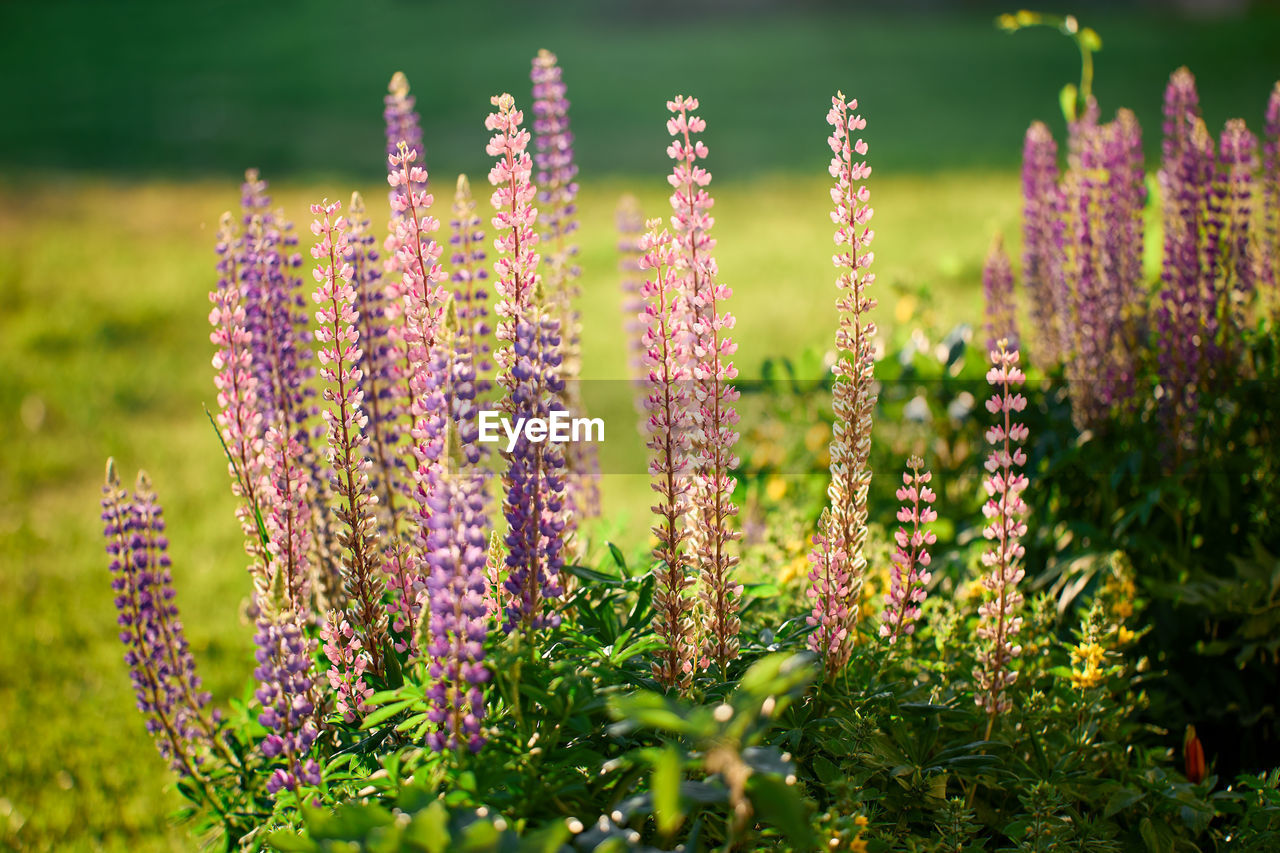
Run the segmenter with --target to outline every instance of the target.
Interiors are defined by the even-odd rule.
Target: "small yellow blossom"
[[[785,496],[787,489],[787,484],[784,478],[775,475],[768,480],[765,487],[766,498],[772,502],[778,502]]]
[[[1074,688],[1082,690],[1097,686],[1103,679],[1103,673],[1101,667],[1105,657],[1105,650],[1097,642],[1086,642],[1071,648],[1070,655],[1073,668],[1071,675],[1071,681]]]

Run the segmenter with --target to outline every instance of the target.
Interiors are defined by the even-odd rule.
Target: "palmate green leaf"
[[[449,848],[450,834],[448,827],[449,814],[443,803],[436,800],[414,815],[404,834],[404,840],[420,845],[428,853],[443,853]]]

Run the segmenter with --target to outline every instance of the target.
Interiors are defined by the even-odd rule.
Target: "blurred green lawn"
[[[709,126],[720,270],[735,290],[739,367],[750,378],[766,357],[829,345],[834,327],[824,114],[830,91],[838,86],[862,99],[871,149],[879,321],[890,330],[906,292],[927,287],[935,316],[916,319],[931,326],[981,318],[979,270],[993,232],[1002,231],[1017,256],[1017,162],[1023,127],[1033,117],[1054,118],[1057,88],[1077,72],[1069,43],[1047,32],[1006,37],[990,29],[991,8],[909,18],[854,13],[850,4],[807,4],[787,15],[766,4],[735,16],[675,5],[646,15],[639,4],[608,2],[513,11],[486,0],[467,7],[378,1],[366,7],[328,0],[312,4],[6,4],[0,8],[0,64],[9,100],[0,147],[0,599],[0,845],[40,849],[190,849],[192,841],[165,821],[178,799],[134,709],[116,634],[96,509],[103,460],[114,454],[125,471],[147,467],[170,516],[178,595],[197,660],[219,703],[240,690],[251,667],[250,632],[236,614],[248,587],[223,462],[200,405],[213,402],[206,319],[217,215],[238,202],[238,172],[248,164],[285,179],[275,198],[301,224],[308,202],[362,188],[375,212],[382,206],[380,97],[392,70],[405,69],[419,92],[435,186],[448,189],[459,169],[483,185],[486,94],[508,88],[527,100],[527,58],[541,45],[559,50],[570,89],[582,169],[584,372],[589,379],[622,378],[626,372],[614,252],[613,207],[620,192],[635,191],[651,216],[665,213],[663,100],[679,90],[700,95]],[[1210,122],[1241,114],[1255,124],[1277,68],[1274,16],[1199,24],[1110,13],[1095,21],[1107,45],[1097,67],[1104,108],[1135,106],[1154,143],[1162,81],[1184,61],[1198,73]],[[618,476],[605,483],[607,506],[624,545],[644,540],[643,478]]]

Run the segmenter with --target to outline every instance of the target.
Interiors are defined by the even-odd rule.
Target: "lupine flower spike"
[[[1002,237],[997,234],[993,241],[983,267],[983,282],[986,311],[985,321],[988,351],[995,348],[996,341],[1003,338],[1012,341],[1017,341],[1016,308],[1014,300],[1012,271],[1009,259],[1004,249]]]
[[[216,348],[212,363],[216,371],[214,382],[217,393],[218,412],[216,419],[220,438],[227,454],[233,494],[240,498],[236,511],[245,535],[245,545],[252,571],[259,571],[265,564],[264,518],[263,441],[264,425],[258,397],[258,379],[253,369],[252,336],[247,327],[247,319],[238,266],[239,253],[233,250],[236,240],[231,214],[223,213],[217,243],[219,283],[209,296],[214,306],[208,317],[213,329],[209,338]],[[267,578],[260,576],[256,579],[264,584]]]
[[[1057,145],[1048,126],[1036,121],[1028,129],[1024,140],[1022,178],[1023,196],[1023,258],[1022,273],[1032,317],[1038,333],[1036,337],[1038,358],[1046,367],[1060,363],[1063,358],[1066,308],[1061,255],[1063,236],[1061,220],[1058,214],[1062,204],[1058,182]]]
[[[716,241],[708,234],[715,220],[708,214],[714,201],[706,189],[712,176],[699,162],[707,158],[708,147],[694,136],[705,131],[706,121],[691,113],[698,108],[698,99],[680,96],[667,104],[672,115],[666,126],[674,139],[666,151],[676,163],[668,180],[674,190],[670,199],[684,318],[687,327],[692,369],[695,439],[692,449],[693,479],[690,553],[695,556],[701,579],[699,594],[706,623],[701,662],[703,669],[715,664],[724,674],[730,661],[738,656],[739,609],[742,586],[732,578],[739,557],[730,550],[740,534],[731,527],[738,510],[732,496],[735,482],[730,472],[739,464],[734,449],[738,440],[736,403],[739,394],[732,384],[738,373],[731,359],[737,348],[730,334],[736,318],[723,307],[733,291],[718,280],[718,268],[711,253]]]
[[[641,269],[646,224],[635,196],[625,193],[619,200],[615,216],[618,239],[617,245],[623,318],[623,330],[628,344],[629,356],[628,365],[637,386],[636,410],[644,414],[647,391],[647,370],[644,365],[647,349],[644,338],[648,325],[645,318],[645,299],[639,294],[645,282]]]
[[[1270,95],[1265,113],[1261,179],[1262,189],[1262,206],[1260,248],[1256,258],[1259,266],[1258,285],[1264,296],[1264,307],[1270,307],[1273,325],[1280,326],[1280,82],[1276,82]]]
[[[689,403],[690,362],[686,341],[685,317],[676,280],[676,255],[669,232],[661,227],[661,220],[651,220],[641,246],[645,251],[639,266],[650,275],[640,289],[645,323],[643,368],[647,372],[645,406],[648,417],[644,427],[650,454],[651,487],[660,497],[653,509],[660,522],[652,529],[657,537],[654,604],[656,633],[665,644],[653,666],[653,675],[664,687],[685,689],[691,684],[695,654],[694,599],[690,593],[693,579],[688,572],[690,557],[685,548],[685,517],[689,511],[690,448],[692,425]]]
[[[900,638],[914,633],[931,575],[928,570],[931,560],[928,548],[936,542],[936,535],[924,526],[937,520],[937,513],[931,507],[937,496],[928,485],[933,475],[924,469],[923,460],[918,456],[910,458],[907,464],[908,470],[903,476],[903,486],[897,490],[896,497],[903,504],[896,516],[901,525],[895,533],[896,551],[894,555],[890,590],[886,597],[880,633],[892,645]]]
[[[327,674],[328,682],[335,696],[335,711],[348,723],[355,723],[368,709],[365,702],[374,692],[364,681],[364,674],[368,666],[368,657],[363,650],[363,643],[347,619],[336,610],[330,610],[327,614],[321,629],[322,650],[330,664]]]
[[[113,462],[108,460],[102,517],[122,642],[138,705],[160,753],[179,774],[199,779],[201,759],[213,732],[203,712],[210,696],[201,690],[175,604],[161,512],[144,474],[132,499],[121,486]]]
[[[530,205],[537,193],[531,181],[533,162],[526,149],[531,135],[522,126],[523,116],[509,93],[491,98],[495,111],[486,118],[486,129],[494,133],[485,151],[497,160],[489,175],[497,257],[494,261],[498,347],[495,353],[500,383],[505,391],[504,408],[513,418],[542,417],[558,405],[561,389],[558,323],[539,305],[537,210]],[[563,457],[557,444],[529,441],[522,432],[515,448],[506,457],[504,514],[509,522],[506,590],[510,595],[504,626],[509,632],[518,626],[527,631],[545,624],[558,624],[559,615],[545,613],[547,606],[562,594],[558,573],[563,564],[565,517]]]
[[[987,411],[996,416],[998,422],[986,431],[986,438],[992,449],[985,464],[988,475],[983,484],[988,497],[982,513],[988,522],[982,533],[992,546],[982,555],[983,566],[990,571],[981,582],[988,595],[979,610],[978,638],[983,644],[974,674],[977,687],[975,699],[988,715],[987,740],[997,717],[1012,706],[1007,692],[1018,676],[1011,663],[1022,651],[1016,640],[1023,620],[1019,613],[1024,598],[1017,587],[1025,574],[1021,562],[1025,550],[1019,539],[1026,533],[1026,504],[1021,497],[1029,482],[1020,469],[1027,463],[1022,445],[1028,436],[1027,426],[1012,419],[1026,407],[1026,398],[1015,390],[1026,378],[1018,366],[1019,351],[1009,349],[1003,339],[991,354],[992,364],[986,378],[996,391],[987,402]]]
[[[580,319],[575,303],[581,294],[581,269],[577,262],[578,246],[570,240],[578,227],[576,201],[578,189],[569,120],[569,105],[560,67],[554,54],[543,48],[532,61],[534,158],[540,208],[540,241],[546,250],[544,284],[548,291],[552,316],[561,324],[561,372],[566,381],[565,401],[568,411],[575,417],[583,416],[585,411],[579,378],[581,372]],[[595,443],[575,442],[566,447],[566,461],[568,469],[567,492],[574,510],[569,519],[599,515],[598,460]]]
[[[467,177],[460,174],[457,183],[453,211],[450,258],[453,293],[459,324],[455,346],[458,354],[458,370],[471,376],[473,396],[476,401],[485,400],[492,387],[489,377],[492,371],[488,301],[489,297],[487,285],[488,272],[485,268],[484,232]],[[454,412],[454,419],[460,431],[460,440],[479,458],[487,447],[475,441],[478,427],[475,417],[466,412]]]
[[[312,299],[318,304],[316,337],[322,377],[325,381],[324,398],[330,405],[322,412],[328,435],[328,458],[332,474],[332,485],[341,502],[334,510],[346,528],[342,539],[345,550],[344,572],[351,601],[353,621],[359,626],[362,645],[375,673],[381,673],[383,649],[386,641],[386,619],[382,604],[381,560],[372,492],[369,479],[368,441],[364,433],[367,422],[363,409],[355,289],[350,282],[354,271],[348,262],[347,221],[339,215],[340,203],[312,204],[312,232],[318,239],[311,253],[318,263],[313,275],[318,284]]]
[[[809,647],[816,653],[822,655],[826,663],[828,678],[833,678],[847,662],[852,650],[850,638],[856,616],[856,610],[851,609],[849,602],[854,600],[850,593],[851,580],[849,566],[842,544],[843,540],[830,508],[824,508],[818,522],[818,528],[812,539],[813,547],[807,557],[810,563],[809,584],[806,595],[812,601],[811,612],[806,621],[814,630],[809,639]]]
[[[868,224],[873,215],[866,180],[872,171],[865,161],[868,144],[852,135],[866,127],[865,119],[852,112],[858,105],[838,92],[826,117],[833,130],[828,142],[833,154],[828,171],[836,182],[830,193],[834,204],[831,217],[836,226],[834,265],[839,269],[837,306],[840,316],[836,337],[837,356],[833,394],[834,425],[830,448],[832,482],[828,490],[831,508],[829,528],[821,531],[810,558],[820,575],[834,578],[815,601],[832,610],[818,618],[834,625],[847,621],[849,625],[857,624],[862,586],[866,568],[867,498],[871,475],[869,464],[872,416],[876,398],[873,388],[875,324],[868,317],[876,302],[865,293],[876,277],[870,270],[875,255],[869,249],[874,233]],[[832,631],[830,637],[842,647],[827,652],[829,673],[850,655],[843,644],[851,641],[851,634]],[[833,558],[842,562],[838,572],[822,568]],[[833,599],[833,590],[846,597],[841,602]]]
[[[279,761],[283,765],[274,770],[266,784],[267,793],[275,794],[281,790],[296,791],[300,784],[319,785],[321,781],[320,767],[309,751],[320,733],[313,719],[316,697],[316,680],[312,670],[313,641],[307,639],[298,622],[298,617],[287,598],[281,573],[277,575],[269,594],[261,599],[255,637],[257,667],[254,673],[259,685],[254,695],[263,707],[258,720],[269,732],[260,747],[269,761]]]

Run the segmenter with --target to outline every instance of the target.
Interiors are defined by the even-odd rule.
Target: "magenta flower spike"
[[[1247,308],[1256,293],[1258,268],[1255,256],[1256,238],[1254,234],[1255,175],[1258,165],[1257,140],[1241,119],[1228,120],[1220,138],[1216,177],[1209,203],[1210,238],[1206,250],[1206,258],[1212,280],[1211,302],[1207,309],[1212,315],[1219,334],[1211,351],[1215,357],[1214,373],[1220,377],[1233,371],[1239,360],[1238,351],[1247,323]]]
[[[673,116],[667,120],[667,130],[674,138],[666,151],[675,164],[668,181],[673,188],[671,225],[673,229],[689,350],[695,430],[692,451],[693,477],[690,554],[694,557],[701,577],[699,592],[706,620],[701,662],[703,669],[714,665],[725,673],[729,662],[738,656],[739,610],[742,587],[732,576],[739,559],[730,549],[740,535],[732,525],[738,509],[732,498],[734,482],[731,472],[738,464],[736,453],[738,415],[735,405],[739,395],[732,383],[738,373],[731,359],[737,348],[730,334],[736,320],[723,306],[733,291],[718,280],[718,268],[711,252],[716,242],[708,234],[715,220],[708,214],[714,202],[707,189],[712,175],[698,163],[707,157],[708,147],[694,136],[705,131],[706,121],[691,113],[698,108],[697,98],[678,96],[666,105]]]
[[[832,260],[840,274],[837,280],[839,323],[836,334],[837,360],[834,366],[833,407],[835,418],[830,448],[832,480],[828,490],[831,516],[809,558],[821,577],[832,577],[814,600],[818,606],[829,608],[818,620],[832,626],[825,635],[839,646],[826,652],[829,678],[850,658],[853,627],[857,622],[866,567],[867,497],[871,476],[869,458],[873,412],[876,400],[874,389],[874,337],[877,329],[868,314],[876,305],[866,290],[874,282],[871,219],[870,194],[865,182],[872,170],[863,159],[869,149],[865,141],[852,135],[866,127],[865,119],[853,112],[858,104],[837,92],[826,118],[833,131],[827,141],[833,154],[828,170],[835,182],[831,192],[837,251]],[[826,568],[833,559],[841,562],[836,569]],[[843,632],[833,626],[850,626]]]
[[[657,653],[652,675],[666,688],[687,689],[691,684],[696,652],[695,601],[691,593],[694,578],[689,574],[690,556],[685,548],[685,519],[690,509],[691,447],[693,420],[690,409],[691,360],[687,348],[688,331],[677,278],[677,257],[670,233],[655,219],[648,222],[648,232],[641,241],[640,268],[650,275],[640,289],[645,327],[642,339],[645,349],[642,364],[646,372],[644,407],[647,414],[644,430],[650,455],[651,487],[660,497],[653,509],[660,521],[654,530],[657,536],[654,605],[656,614],[655,631],[665,646]]]
[[[1266,108],[1262,149],[1261,198],[1262,209],[1260,250],[1258,256],[1259,271],[1258,281],[1266,299],[1270,302],[1274,324],[1280,325],[1280,81],[1273,88]]]
[[[202,689],[176,607],[161,510],[145,474],[140,474],[133,498],[120,486],[113,462],[109,460],[102,500],[104,531],[121,640],[140,712],[160,753],[178,774],[198,779],[205,747],[216,742],[212,726],[204,711],[210,697]]]
[[[895,533],[896,550],[894,555],[890,590],[886,598],[879,634],[893,644],[900,638],[914,633],[931,576],[928,570],[931,560],[928,548],[936,542],[936,535],[924,526],[937,520],[937,512],[931,508],[937,496],[928,485],[933,475],[924,469],[923,459],[914,455],[908,461],[902,487],[897,490],[896,497],[903,504],[896,516],[901,525]]]
[[[1063,203],[1058,182],[1057,145],[1048,127],[1036,121],[1027,130],[1024,142],[1022,176],[1023,198],[1023,280],[1037,332],[1037,352],[1040,360],[1046,367],[1061,363],[1066,352],[1064,320],[1067,303],[1062,266],[1063,231],[1059,213]]]
[[[992,449],[985,464],[988,475],[983,484],[988,497],[982,513],[988,522],[982,533],[992,546],[982,555],[983,566],[990,571],[981,581],[989,597],[980,605],[977,635],[983,645],[978,654],[978,665],[973,672],[976,684],[975,701],[988,714],[987,740],[997,717],[1011,707],[1007,689],[1016,682],[1017,672],[1011,666],[1022,650],[1016,639],[1023,621],[1019,613],[1024,598],[1017,587],[1025,574],[1021,564],[1025,550],[1019,539],[1025,535],[1027,506],[1021,497],[1029,482],[1022,470],[1027,461],[1022,445],[1028,436],[1027,426],[1012,419],[1026,407],[1026,398],[1015,390],[1026,379],[1018,365],[1019,351],[1007,349],[1007,342],[1002,340],[991,354],[992,365],[986,380],[996,391],[986,404],[988,412],[996,416],[998,422],[986,431],[986,438]]]
[[[329,404],[322,413],[328,436],[328,459],[332,474],[332,485],[340,501],[334,511],[344,525],[345,572],[353,619],[360,629],[362,643],[375,673],[380,673],[387,630],[382,601],[381,562],[373,497],[369,480],[368,441],[364,433],[367,419],[363,409],[355,288],[351,283],[354,270],[348,261],[347,220],[339,215],[340,203],[312,204],[313,222],[311,231],[318,238],[311,255],[319,262],[313,274],[318,285],[312,298],[320,308],[316,315],[321,375],[327,384],[322,395]]]
[[[983,266],[983,283],[986,312],[985,324],[988,350],[994,349],[996,342],[1001,339],[1017,340],[1016,304],[1014,300],[1012,267],[1004,249],[1002,236],[997,233]]]

